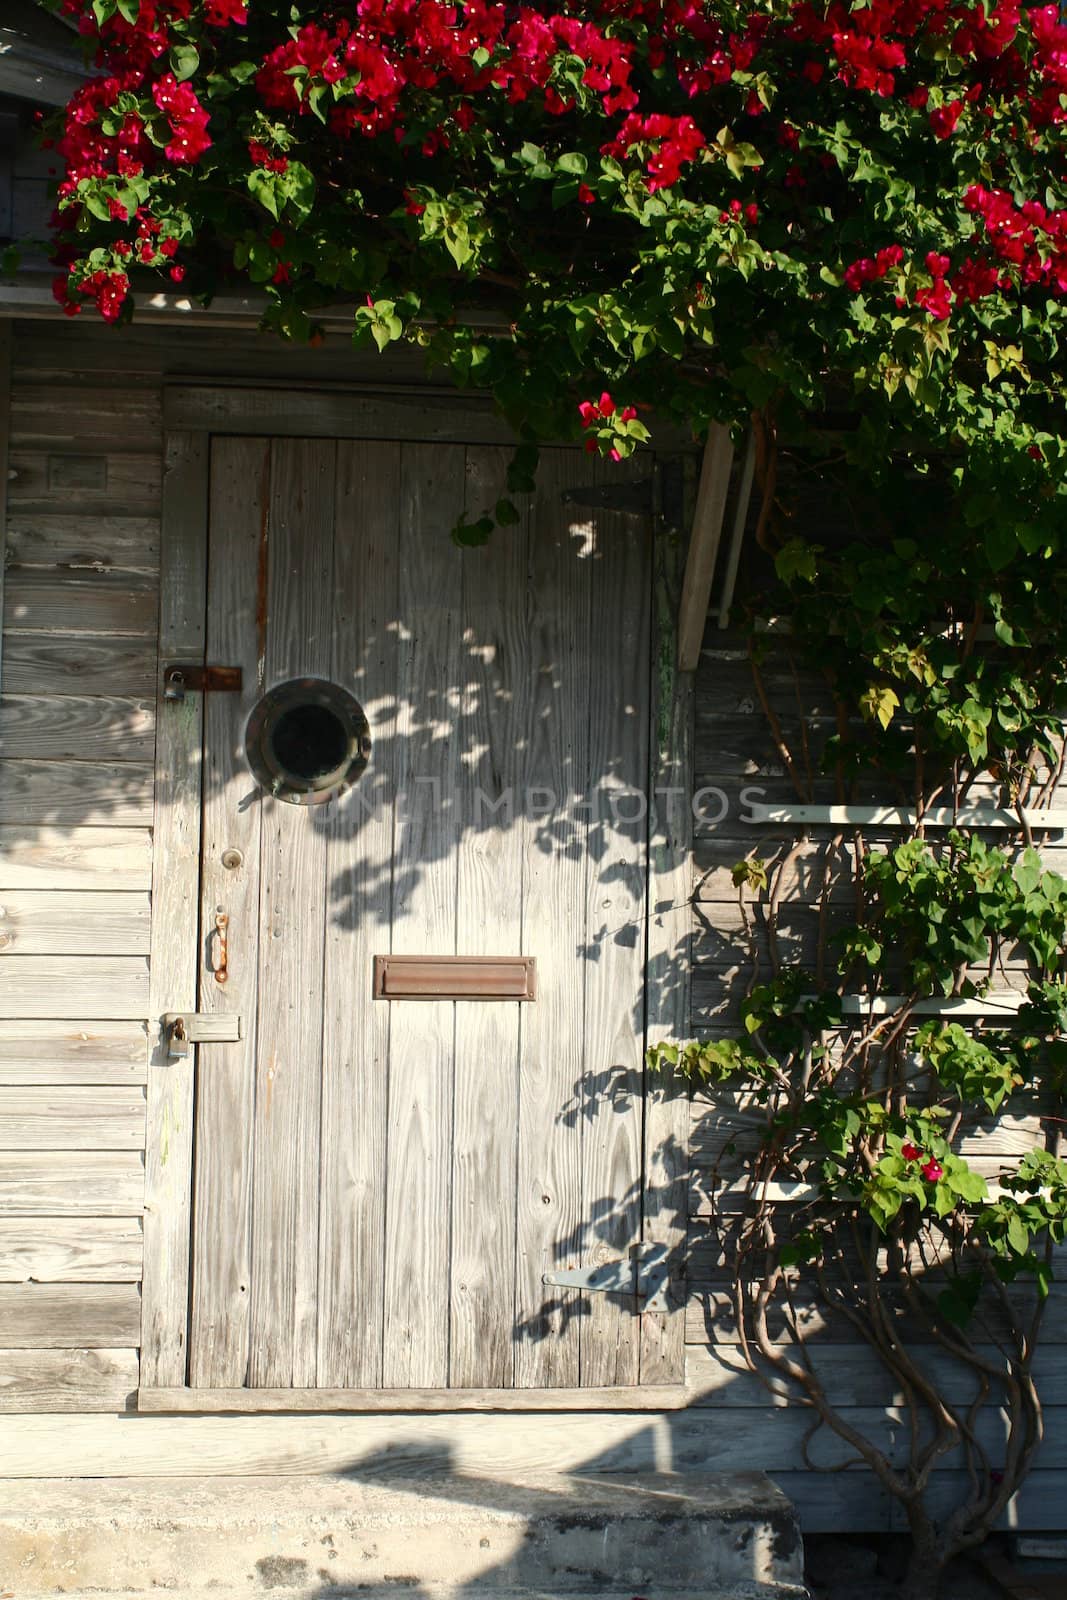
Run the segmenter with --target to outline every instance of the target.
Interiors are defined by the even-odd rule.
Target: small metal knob
[[[226,869],[234,870],[240,867],[243,863],[243,856],[240,850],[233,848],[226,848],[221,855],[221,863]]]

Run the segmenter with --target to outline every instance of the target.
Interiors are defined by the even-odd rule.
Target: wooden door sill
[[[668,1384],[610,1388],[468,1389],[217,1388],[141,1387],[137,1393],[137,1411],[151,1414],[388,1413],[665,1411],[683,1408],[692,1396],[683,1384]]]

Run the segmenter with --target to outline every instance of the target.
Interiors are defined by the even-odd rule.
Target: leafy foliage
[[[591,447],[625,456],[646,433],[633,407],[701,431],[712,418],[740,425],[754,409],[792,440],[846,413],[851,420],[834,447],[843,468],[881,494],[951,458],[949,538],[954,560],[977,542],[993,571],[1059,545],[1064,474],[1062,347],[1067,299],[1067,196],[1063,175],[1067,32],[1053,7],[1022,9],[1012,0],[728,0],[597,0],[581,6],[428,0],[45,0],[80,24],[101,73],[76,94],[52,134],[66,169],[59,187],[56,294],[73,314],[92,301],[110,321],[128,317],[141,282],[209,296],[228,284],[252,283],[267,296],[266,324],[293,338],[316,338],[316,312],[333,301],[355,302],[354,335],[381,347],[410,340],[461,380],[488,388],[524,438],[568,437],[588,428]],[[888,679],[864,691],[874,724],[888,725],[905,697],[930,690],[917,657],[902,672],[892,628],[885,642]],[[916,560],[899,543],[876,570],[840,573],[862,593],[892,591],[890,563]],[[978,750],[982,723],[954,696],[960,738]],[[799,583],[814,570],[802,552],[781,575]]]

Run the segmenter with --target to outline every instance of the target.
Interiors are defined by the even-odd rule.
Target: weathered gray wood
[[[159,589],[156,580],[146,575],[104,572],[89,576],[85,573],[19,567],[9,575],[4,598],[4,633],[32,631],[64,635],[102,635],[152,637],[156,631]]]
[[[24,826],[29,815],[42,825],[51,824],[61,827],[98,824],[123,826],[152,824],[152,767],[129,764],[22,760],[0,760],[0,823]]]
[[[136,1409],[142,1413],[246,1414],[260,1412],[321,1414],[343,1412],[377,1415],[385,1414],[498,1413],[504,1411],[540,1413],[582,1411],[591,1399],[585,1390],[472,1388],[432,1389],[328,1388],[296,1389],[139,1389]],[[680,1385],[642,1389],[635,1386],[597,1390],[596,1409],[605,1412],[669,1411],[682,1408],[688,1401],[688,1391]]]
[[[14,509],[9,519],[8,546],[10,565],[19,568],[56,567],[108,572],[122,569],[155,574],[159,564],[159,522],[157,517],[128,517],[70,513],[25,513]]]
[[[10,439],[10,399],[12,352],[12,326],[9,320],[0,321],[0,618],[4,614],[6,603],[7,528],[8,512],[8,498],[6,490],[9,473]],[[2,629],[0,631],[0,687],[4,686],[3,665],[4,642]]]
[[[88,949],[99,955],[132,955],[149,953],[150,909],[148,893],[124,893],[4,889],[0,894],[0,956],[77,954]]]
[[[113,448],[109,450],[83,451],[11,449],[10,456],[10,480],[9,505],[22,511],[47,512],[69,511],[73,498],[83,509],[117,515],[151,515],[159,512],[161,488],[161,465],[158,453],[126,453]]]
[[[0,1150],[140,1150],[144,1149],[145,1115],[145,1093],[140,1087],[121,1088],[102,1086],[12,1086],[0,1088]]]
[[[120,1347],[135,1344],[140,1332],[140,1296],[135,1284],[4,1284],[0,1284],[0,1348]]]
[[[8,825],[0,828],[0,891],[22,890],[47,891],[103,890],[128,892],[148,889],[151,877],[151,835],[143,829],[76,828],[72,830]]]
[[[717,555],[720,543],[734,452],[728,429],[717,423],[709,428],[699,483],[678,614],[678,671],[689,672],[695,670],[699,659]]]
[[[161,397],[158,390],[113,386],[94,389],[83,384],[19,381],[12,392],[11,423],[12,446],[19,450],[45,450],[75,454],[108,453],[119,448],[158,456],[161,436]]]
[[[588,812],[575,808],[590,797],[573,795],[577,775],[588,773],[588,657],[593,562],[589,559],[591,534],[584,511],[564,507],[561,495],[590,481],[589,459],[554,451],[544,453],[532,524],[528,678],[532,693],[523,763],[523,944],[538,959],[539,999],[523,1013],[519,1133],[516,1386],[578,1388],[580,1295],[546,1287],[541,1280],[546,1270],[579,1267],[582,1215],[580,1106],[575,1099],[582,1072],[582,996],[576,983],[578,954],[586,940],[584,845]]]
[[[150,762],[154,753],[154,711],[147,702],[91,696],[4,696],[0,704],[0,750],[5,758],[31,757],[69,760]]]
[[[692,1344],[685,1349],[685,1385],[691,1407],[741,1409],[787,1405],[785,1397],[772,1395],[762,1380],[748,1369],[739,1346],[724,1343],[712,1345]],[[819,1375],[832,1404],[843,1407],[903,1406],[907,1398],[883,1364],[866,1346],[834,1346],[831,1358],[819,1362]],[[939,1391],[949,1404],[968,1404],[976,1395],[975,1372],[936,1348],[924,1348],[922,1355],[923,1372],[938,1383]],[[1044,1407],[1067,1406],[1067,1370],[1061,1345],[1038,1346],[1032,1369]],[[989,1344],[980,1351],[984,1358],[1002,1365],[1005,1358]]]
[[[58,1020],[18,1020],[0,1020],[0,1084],[133,1084],[147,1081],[147,1036],[144,1022],[109,1022],[87,1027]]]
[[[0,1355],[0,1413],[117,1412],[133,1409],[138,1377],[137,1349],[47,1349],[9,1350]]]
[[[326,835],[315,808],[262,799],[261,959],[259,971],[257,1068],[249,1382],[258,1387],[308,1386],[315,1383]],[[271,466],[266,637],[263,645],[265,682],[329,674],[331,655],[331,609],[324,603],[332,580],[336,446],[332,442],[274,441]]]
[[[144,957],[40,956],[24,955],[0,960],[0,1017],[69,1019],[82,1021],[145,1018],[148,1014],[148,962]]]
[[[356,790],[334,806],[328,823],[325,963],[317,1381],[321,1386],[364,1388],[382,1383],[390,1006],[368,1002],[372,956],[390,943],[395,786],[401,446],[342,442],[338,445],[333,592],[333,678],[355,693],[369,719],[372,742],[371,761]]]
[[[646,1043],[650,1045],[690,1033],[690,898],[692,890],[692,815],[689,799],[693,731],[693,679],[677,670],[676,622],[683,553],[678,531],[662,526],[656,530],[653,561],[650,736],[648,934],[645,971]],[[686,1093],[653,1081],[646,1083],[644,1145],[644,1240],[666,1246],[677,1264],[685,1245],[689,1119]],[[677,1265],[672,1272],[672,1292],[677,1303],[667,1314],[645,1313],[642,1317],[641,1380],[645,1383],[675,1382],[682,1374],[684,1359],[684,1318]]]
[[[71,1219],[62,1217],[0,1218],[0,1282],[138,1282],[141,1276],[143,1249],[141,1224],[135,1219],[80,1216]]]
[[[579,1113],[582,1137],[581,1258],[586,1267],[624,1258],[641,1237],[644,1004],[643,984],[647,910],[647,787],[649,768],[649,656],[650,530],[646,520],[603,512],[596,517],[590,563],[593,582],[586,679],[589,744],[584,790],[596,804],[584,838],[585,900],[583,1058]],[[580,1373],[583,1388],[638,1383],[640,1372],[641,1319],[636,1304],[620,1296],[589,1295],[580,1324]],[[635,475],[635,461],[620,468],[625,477]]]
[[[459,758],[452,678],[460,645],[461,555],[448,536],[464,492],[464,450],[405,443],[402,456],[401,557],[398,621],[401,628],[397,701],[397,792],[407,797],[394,846],[392,953],[449,954],[455,951],[456,838],[455,789]],[[448,1383],[448,1223],[451,1196],[455,1005],[449,1003],[413,1001],[391,1008],[385,1260],[385,1312],[383,1382],[388,1387],[431,1387]]]
[[[142,1156],[123,1152],[68,1152],[59,1161],[51,1153],[27,1152],[0,1152],[0,1216],[140,1216],[144,1205],[144,1164]]]
[[[155,692],[156,652],[151,642],[78,636],[66,638],[12,632],[7,639],[4,656],[4,684],[8,694],[100,695],[139,698]]]
[[[423,391],[417,397],[392,395],[387,389],[361,394],[315,391],[292,394],[276,388],[227,388],[172,384],[165,390],[164,415],[168,428],[208,429],[213,433],[295,435],[333,439],[385,439],[447,443],[457,441],[505,444],[514,442],[514,434],[484,399]]]
[[[255,1122],[256,990],[260,943],[260,803],[244,804],[253,786],[241,752],[241,731],[262,689],[256,611],[261,599],[256,577],[266,553],[270,447],[266,441],[221,441],[213,444],[210,515],[213,534],[208,582],[208,659],[243,668],[243,693],[205,696],[205,778],[200,922],[208,930],[219,907],[230,917],[228,980],[221,986],[205,971],[200,984],[202,1012],[244,1013],[246,1020],[240,1045],[201,1045],[199,1056],[195,1177],[197,1226],[192,1294],[188,1380],[197,1387],[242,1384],[247,1376],[251,1255],[252,1139]],[[224,866],[223,854],[236,849],[242,857],[239,867]]]
[[[462,632],[451,682],[459,697],[459,742],[469,754],[458,771],[455,801],[460,823],[457,840],[456,942],[459,955],[522,954],[522,904],[521,743],[529,712],[527,612],[525,596],[529,556],[529,524],[525,516],[520,524],[500,531],[489,546],[462,555]],[[454,1124],[452,1166],[450,1386],[464,1388],[509,1387],[514,1383],[515,1253],[520,1006],[476,1001],[456,1006]],[[493,505],[506,491],[507,452],[472,447],[467,453],[465,506]]]
[[[456,1471],[506,1479],[539,1473],[677,1471],[683,1477],[689,1470],[731,1470],[741,1449],[755,1465],[752,1443],[789,1414],[773,1414],[740,1437],[709,1416],[622,1414],[546,1414],[533,1427],[525,1416],[411,1417],[399,1434],[394,1419],[373,1416],[143,1417],[135,1424],[126,1416],[18,1416],[5,1423],[5,1475],[12,1478],[100,1476],[139,1477],[281,1476],[351,1471],[353,1460],[364,1461],[370,1473],[377,1459],[410,1480],[439,1476],[441,1455],[446,1452]],[[864,1517],[863,1505],[852,1496],[853,1479],[868,1495],[868,1516],[852,1526],[870,1529],[879,1504],[867,1477],[852,1473],[827,1475],[774,1470],[774,1479],[794,1493],[808,1483],[813,1512]],[[1017,1525],[1048,1529],[1061,1524],[1066,1473],[1037,1468],[1017,1498]],[[958,1487],[950,1474],[936,1473],[935,1492],[946,1495]]]
[[[150,1063],[146,1163],[145,1269],[142,1338],[142,1380],[153,1383],[184,1384],[186,1371],[193,1102],[193,1058],[169,1059],[162,1036],[157,1033]],[[150,1017],[181,1009],[197,1009],[199,871],[201,810],[202,695],[191,695],[181,702],[164,702],[161,690],[158,705]],[[203,661],[205,644],[205,581],[209,459],[206,439],[185,436],[168,441],[166,454],[159,643],[162,660]]]

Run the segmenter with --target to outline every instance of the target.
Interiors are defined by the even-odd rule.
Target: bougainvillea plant
[[[434,362],[491,391],[523,437],[569,437],[586,430],[593,449],[628,455],[658,415],[701,431],[712,417],[738,425],[750,412],[789,436],[845,412],[856,420],[840,449],[867,474],[885,474],[891,459],[954,456],[958,505],[998,563],[1053,536],[1064,486],[1059,347],[1067,304],[1067,190],[1064,172],[1067,32],[1053,6],[1025,8],[1009,0],[587,0],[580,5],[390,0],[44,0],[80,27],[97,68],[53,132],[64,169],[59,188],[57,297],[73,315],[92,305],[111,322],[130,315],[140,285],[210,296],[228,285],[261,288],[270,327],[311,339],[323,305],[350,302],[357,338],[425,344]]]

